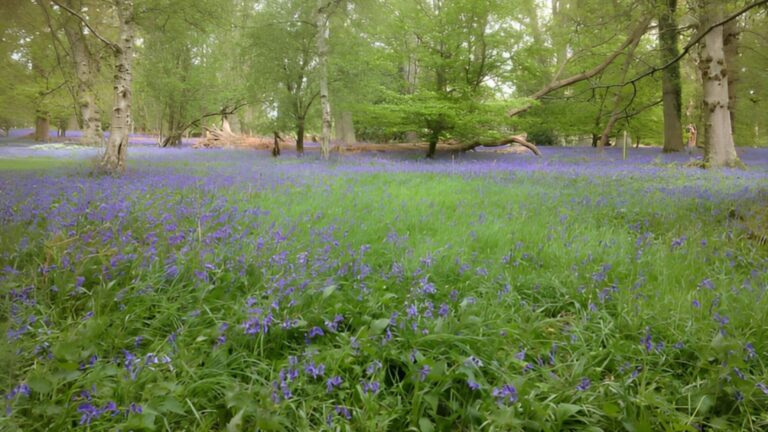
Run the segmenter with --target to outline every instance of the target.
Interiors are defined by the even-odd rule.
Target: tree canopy
[[[766,0],[693,3],[674,0],[619,1],[585,0],[453,0],[203,0],[199,1],[11,0],[0,5],[6,23],[0,39],[0,62],[4,78],[0,84],[0,125],[5,129],[31,124],[44,129],[52,120],[62,129],[75,122],[91,145],[102,145],[101,131],[118,126],[112,115],[120,95],[129,96],[125,119],[130,130],[158,134],[161,146],[179,146],[183,135],[199,134],[226,116],[236,132],[292,135],[301,154],[306,134],[319,135],[326,148],[334,125],[339,137],[343,128],[361,140],[380,142],[427,141],[433,156],[438,142],[460,144],[497,142],[518,134],[539,145],[587,143],[607,146],[625,131],[639,144],[664,145],[665,151],[683,150],[682,132],[690,124],[701,130],[708,165],[734,165],[734,160],[713,161],[711,149],[723,143],[725,131],[736,146],[768,146],[762,105],[766,88],[766,59],[759,48],[766,38]],[[722,51],[723,77],[702,71],[713,50]],[[701,108],[727,98],[728,126]],[[120,44],[128,29],[133,37],[130,56]],[[123,69],[127,92],[119,93],[115,77]],[[711,93],[717,86],[726,86],[724,99]],[[712,33],[722,34],[722,47],[713,45]]]

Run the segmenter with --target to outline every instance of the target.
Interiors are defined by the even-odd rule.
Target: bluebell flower
[[[363,392],[366,394],[377,394],[380,389],[380,385],[378,381],[373,381],[369,383],[364,381],[362,383]]]
[[[327,392],[330,393],[334,390],[333,389],[341,385],[343,381],[341,377],[339,376],[335,376],[330,378],[326,381],[326,384]]]
[[[579,391],[585,391],[589,389],[591,385],[591,381],[587,378],[585,376],[575,388]]]
[[[310,362],[305,368],[305,372],[306,372],[315,379],[324,375],[325,368],[324,364],[320,364],[316,365],[315,364],[314,362]]]
[[[448,305],[444,303],[442,304],[441,304],[438,311],[438,315],[441,317],[445,317],[450,313],[450,309]]]
[[[746,350],[746,355],[745,359],[749,360],[756,357],[756,352],[754,347],[752,343],[747,343],[744,348],[745,352]]]
[[[88,402],[78,405],[77,411],[82,414],[79,424],[82,425],[90,425],[93,420],[98,418],[101,414],[100,410],[92,404]]]
[[[336,413],[339,415],[344,417],[345,419],[350,420],[352,417],[351,413],[347,407],[337,405],[335,408]]]
[[[420,369],[419,374],[419,380],[424,382],[431,371],[431,368],[427,365],[425,365]]]
[[[513,404],[518,401],[518,394],[516,388],[511,384],[506,384],[499,388],[494,388],[492,391],[492,395],[497,399],[497,403],[502,404]]]
[[[322,328],[316,326],[312,328],[311,328],[308,334],[309,338],[313,338],[324,335]]]

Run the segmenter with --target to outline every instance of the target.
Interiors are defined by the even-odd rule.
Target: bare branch
[[[70,14],[77,18],[88,28],[91,33],[107,46],[114,51],[118,51],[120,49],[117,44],[105,38],[98,33],[82,15],[65,5],[56,0],[50,0],[50,1]]]
[[[247,104],[247,102],[240,101],[233,104],[232,108],[229,108],[229,106],[225,106],[218,111],[206,113],[194,120],[188,123],[176,131],[180,133],[184,133],[188,129],[194,126],[199,125],[202,120],[206,118],[217,116],[223,116],[232,115]]]
[[[529,97],[532,100],[537,100],[552,92],[579,82],[587,80],[599,74],[609,67],[617,57],[618,57],[629,47],[642,37],[645,33],[651,21],[651,17],[645,17],[637,26],[619,48],[612,52],[603,62],[592,69],[560,80],[556,80],[547,85]],[[507,115],[514,116],[524,112],[530,109],[532,104],[512,110]]]
[[[694,36],[683,48],[679,55],[672,59],[664,65],[650,68],[644,72],[623,83],[611,84],[596,86],[598,88],[623,87],[630,84],[634,84],[643,79],[656,73],[672,66],[684,58],[690,51],[696,45],[708,34],[716,28],[725,24],[735,19],[753,9],[759,6],[768,5],[768,0],[759,0],[747,6],[720,21],[715,23],[704,29]]]

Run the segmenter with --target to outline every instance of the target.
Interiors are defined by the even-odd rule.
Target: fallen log
[[[229,148],[242,146],[244,140],[244,136],[233,133],[225,117],[221,128],[214,126],[204,128],[205,132],[205,137],[192,147],[196,148]]]
[[[517,135],[496,141],[484,141],[478,140],[473,142],[457,145],[454,151],[465,152],[476,149],[478,147],[499,147],[515,143],[525,147],[537,156],[541,157],[541,153],[539,150],[534,144],[527,141],[527,134]]]

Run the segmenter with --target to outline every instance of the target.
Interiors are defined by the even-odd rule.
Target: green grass
[[[239,186],[215,190],[154,188],[127,196],[124,216],[104,221],[98,218],[115,199],[108,192],[99,199],[86,192],[61,197],[47,218],[3,227],[0,264],[19,271],[2,281],[1,331],[6,332],[35,317],[30,330],[10,343],[0,356],[2,390],[27,382],[32,395],[9,398],[10,416],[0,417],[0,430],[21,430],[355,430],[693,431],[698,425],[714,430],[764,430],[768,425],[764,409],[768,397],[756,384],[767,383],[768,317],[766,248],[745,238],[728,210],[741,206],[743,181],[709,176],[688,179],[684,171],[671,170],[661,178],[567,178],[545,174],[468,176],[416,173],[315,176],[309,183],[292,182],[262,189]],[[81,427],[81,392],[96,387],[91,403],[101,408],[111,400],[124,412],[132,402],[142,404],[142,414],[102,415]],[[256,308],[273,312],[275,321],[267,334],[247,335],[242,327]],[[301,371],[288,385],[293,397],[273,401],[273,382],[293,367]],[[519,394],[515,403],[499,403],[492,390],[512,383]],[[124,349],[141,358],[135,377],[131,377]],[[323,379],[313,379],[304,369],[311,364],[326,366]],[[149,353],[170,358],[170,364],[144,364]],[[690,185],[711,192],[711,199],[683,192]],[[327,393],[325,379],[340,376],[344,383]],[[30,286],[31,303],[10,295]],[[362,384],[377,381],[382,390],[366,395]],[[307,333],[317,325],[326,333],[306,343]],[[87,212],[62,210],[82,202],[88,195]],[[345,317],[335,332],[326,326],[337,314]],[[335,412],[337,404],[351,409],[350,421]],[[60,217],[67,228],[44,230]],[[408,318],[410,305],[418,306],[419,319]],[[172,234],[184,232],[184,242],[173,245]],[[446,317],[437,316],[442,303],[451,311]],[[482,360],[482,367],[467,362],[469,356]],[[279,328],[285,319],[294,320],[290,329]],[[53,264],[60,266],[43,273],[39,268]],[[388,324],[393,312],[398,312],[397,324]],[[586,377],[588,389],[576,388]],[[432,303],[432,317],[422,314]],[[468,380],[482,387],[471,391]]]
[[[5,171],[23,171],[27,170],[42,171],[57,168],[67,167],[67,168],[85,165],[85,162],[50,157],[27,157],[25,158],[0,158],[0,172]]]

